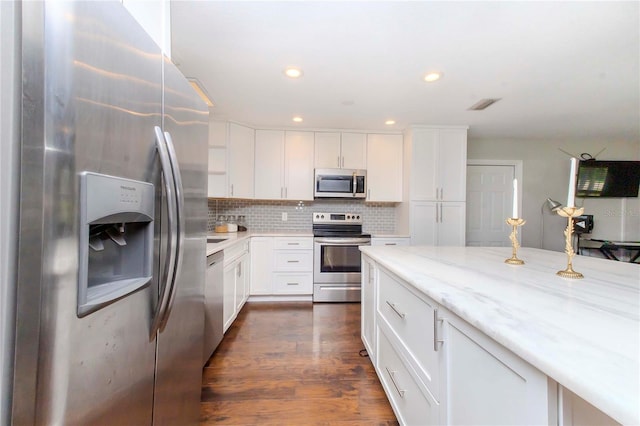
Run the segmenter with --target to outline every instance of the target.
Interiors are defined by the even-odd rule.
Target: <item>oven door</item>
[[[314,239],[314,284],[321,284],[327,283],[334,284],[360,284],[361,274],[361,254],[359,248],[362,245],[370,245],[370,238],[348,238],[350,237],[330,238],[318,237]]]

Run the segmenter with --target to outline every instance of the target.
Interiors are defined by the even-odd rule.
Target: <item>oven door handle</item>
[[[370,244],[371,239],[367,238],[316,238],[314,242],[322,244],[341,245],[352,245],[357,244],[366,245]]]

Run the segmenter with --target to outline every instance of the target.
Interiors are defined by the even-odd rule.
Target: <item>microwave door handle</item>
[[[357,185],[357,179],[356,172],[353,172],[353,197],[356,197]]]
[[[175,182],[165,139],[161,129],[155,125],[156,143],[156,147],[158,152],[165,188],[167,207],[168,234],[167,238],[168,242],[166,255],[164,261],[164,268],[158,284],[159,286],[159,300],[157,310],[152,322],[152,326],[150,332],[150,338],[154,339],[162,324],[168,307],[171,292],[169,287],[174,275],[174,271],[177,246],[177,203],[175,195]]]

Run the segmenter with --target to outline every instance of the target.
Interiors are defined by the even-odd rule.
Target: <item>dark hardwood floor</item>
[[[302,303],[247,303],[204,369],[201,403],[201,424],[252,425],[398,425],[395,417],[369,359],[358,355],[363,346],[360,335],[360,304],[316,304]]]

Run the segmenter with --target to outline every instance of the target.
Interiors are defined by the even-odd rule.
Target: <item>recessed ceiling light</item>
[[[424,77],[424,81],[429,82],[434,82],[438,80],[442,77],[442,73],[438,72],[427,72]]]
[[[389,120],[385,121],[385,124],[388,125],[392,125],[396,123],[396,121],[394,120]]]
[[[303,74],[302,70],[298,68],[294,67],[289,67],[284,70],[285,75],[291,78],[298,78],[302,76]]]
[[[303,121],[303,118],[299,116],[294,116],[292,120],[295,122],[299,123]]]

